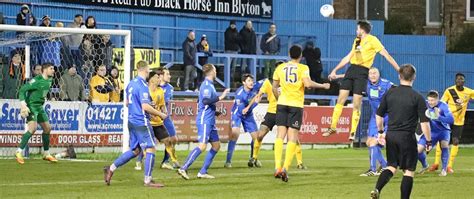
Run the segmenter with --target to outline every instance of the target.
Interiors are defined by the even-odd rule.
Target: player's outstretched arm
[[[142,105],[141,105],[143,110],[152,115],[157,116],[163,119],[164,119],[168,116],[166,114],[158,110],[157,110],[150,105],[151,104],[146,103],[142,103]]]
[[[398,64],[388,52],[385,48],[383,49],[379,52],[393,67],[398,73],[399,70],[399,66]]]
[[[352,51],[347,54],[338,64],[332,71],[328,76],[329,80],[333,80],[338,78],[337,77],[336,72],[342,68],[349,63],[351,58],[353,57],[354,53],[353,49]]]
[[[321,84],[313,81],[309,78],[303,78],[303,83],[306,88],[314,88],[319,89],[317,88],[324,89],[330,89],[330,84],[328,83]]]
[[[252,98],[248,105],[242,110],[242,113],[245,115],[248,111],[249,110],[254,106],[255,106],[260,102],[261,98],[263,95],[262,91],[261,93],[260,91],[256,96]]]

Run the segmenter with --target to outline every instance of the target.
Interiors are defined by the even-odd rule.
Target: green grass
[[[186,181],[180,178],[174,171],[159,169],[154,169],[154,179],[167,185],[161,189],[153,189],[144,187],[142,181],[143,177],[141,172],[133,170],[134,165],[133,161],[116,171],[111,186],[104,186],[102,168],[111,161],[93,162],[80,162],[62,161],[56,164],[51,164],[38,159],[29,160],[23,165],[18,165],[13,159],[7,160],[0,160],[0,198],[134,198],[306,198],[369,198],[369,193],[373,188],[378,177],[358,177],[360,173],[366,171],[368,167],[367,149],[329,149],[325,150],[304,150],[304,158],[309,170],[290,170],[290,179],[288,184],[273,178],[273,151],[261,151],[263,168],[247,168],[247,151],[236,151],[232,169],[223,168],[225,152],[219,153],[209,172],[218,178],[211,180],[200,180],[195,177],[202,163],[203,153],[188,172],[193,179]],[[455,168],[455,173],[444,177],[439,177],[437,173],[428,173],[424,175],[416,176],[412,194],[412,198],[453,198],[457,199],[474,198],[474,149],[462,148],[456,161]],[[399,198],[399,188],[402,174],[398,172],[382,192],[383,198]],[[184,159],[188,152],[179,152],[179,158]],[[433,154],[430,154],[429,162],[433,162]],[[162,153],[158,153],[157,160],[161,159]]]

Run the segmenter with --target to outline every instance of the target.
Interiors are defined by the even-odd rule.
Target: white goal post
[[[51,34],[48,36],[54,37],[58,35],[63,36],[65,35],[76,34],[107,35],[120,36],[124,38],[123,46],[124,50],[123,54],[124,74],[124,79],[123,77],[124,85],[125,89],[131,79],[131,70],[132,66],[130,66],[131,62],[131,30],[101,29],[89,29],[77,28],[55,27],[45,27],[29,26],[7,25],[0,25],[0,32],[4,32],[8,31],[15,32],[44,33]],[[128,110],[124,102],[123,107],[123,123],[122,146],[122,151],[128,150],[129,135],[127,130],[128,118]],[[26,74],[30,74],[29,57],[30,49],[28,45],[25,45],[25,54]],[[10,41],[6,40],[2,41],[3,45],[15,44],[21,42],[21,37],[19,41]],[[22,41],[27,42],[29,41]]]

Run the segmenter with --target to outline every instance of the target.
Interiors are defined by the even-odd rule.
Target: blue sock
[[[217,153],[217,151],[215,151],[215,150],[211,148],[209,152],[207,154],[205,158],[205,160],[203,166],[200,171],[199,173],[203,174],[207,174],[207,171],[208,169],[212,163],[214,158]]]
[[[449,153],[449,148],[441,148],[442,150],[441,158],[442,162],[442,166],[443,170],[446,170],[447,168],[449,157],[450,156]]]
[[[115,160],[113,164],[118,168],[119,167],[125,164],[136,156],[133,152],[134,151],[128,150],[130,151],[127,151],[121,155]]]
[[[384,157],[382,151],[382,146],[378,145],[376,147],[378,158],[377,158],[382,168],[386,168],[387,166],[387,162]]]
[[[376,146],[371,146],[373,147],[369,147],[370,164],[370,170],[372,171],[376,171],[377,154]]]
[[[145,161],[144,170],[145,171],[144,174],[146,176],[150,176],[152,175],[153,167],[154,169],[155,158],[155,154],[153,153],[146,152],[146,157]]]
[[[236,141],[229,140],[228,145],[227,156],[226,163],[231,163],[232,158],[234,150],[235,150]]]
[[[428,166],[426,160],[426,154],[423,152],[419,153],[418,154],[418,158],[421,163],[424,169],[425,168]]]
[[[250,149],[250,154],[249,158],[252,158],[253,156],[253,155],[254,141],[252,140],[250,144],[251,149],[250,147],[251,151]]]
[[[193,150],[188,156],[185,162],[181,168],[182,170],[186,170],[190,167],[197,157],[201,154],[201,149],[200,151],[199,147],[194,148]]]
[[[161,163],[164,164],[162,163],[168,162],[170,157],[166,150],[164,150],[164,155],[163,159]]]
[[[137,156],[137,160],[135,161],[139,162],[142,162],[144,155],[142,151],[140,151],[140,152]]]

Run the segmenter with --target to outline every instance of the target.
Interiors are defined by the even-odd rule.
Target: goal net
[[[50,143],[50,152],[54,154],[61,154],[61,157],[71,155],[71,150],[91,159],[99,158],[98,153],[103,152],[121,152],[128,142],[128,133],[124,133],[127,121],[127,111],[123,104],[123,89],[130,79],[130,62],[131,36],[129,30],[110,30],[71,28],[21,26],[12,25],[0,25],[0,109],[0,158],[13,157],[26,127],[26,120],[19,116],[20,102],[18,98],[19,91],[23,84],[27,84],[36,76],[41,74],[41,65],[51,63],[55,70],[50,91],[46,95],[46,101],[44,108],[52,128]],[[38,124],[38,129],[31,138],[25,151],[25,156],[37,154],[42,151],[42,128]]]

